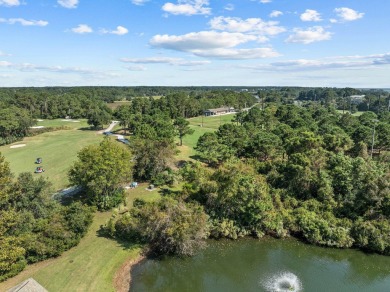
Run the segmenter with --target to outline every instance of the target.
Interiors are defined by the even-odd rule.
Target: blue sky
[[[283,86],[377,87],[390,88],[390,16],[390,1],[382,0],[186,0],[0,0],[0,86],[67,86],[100,85],[130,86],[147,85],[181,86],[192,85]]]

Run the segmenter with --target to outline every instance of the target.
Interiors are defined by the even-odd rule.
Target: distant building
[[[351,100],[351,103],[354,104],[359,104],[364,102],[365,95],[352,95],[350,96]]]
[[[204,113],[205,116],[212,116],[224,114],[228,113],[235,112],[235,109],[232,107],[220,107],[222,108],[209,109],[205,110]]]

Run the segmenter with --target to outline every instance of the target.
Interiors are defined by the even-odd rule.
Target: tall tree
[[[82,186],[86,191],[90,201],[96,204],[100,209],[106,209],[114,206],[121,201],[121,184],[130,181],[132,174],[131,152],[120,144],[107,137],[98,146],[92,145],[86,147],[79,152],[78,159],[69,172],[70,181],[75,185]]]
[[[174,121],[174,125],[177,131],[180,141],[180,146],[182,146],[182,141],[184,136],[188,135],[192,135],[194,133],[194,129],[190,128],[190,122],[185,119],[181,117],[179,117]]]

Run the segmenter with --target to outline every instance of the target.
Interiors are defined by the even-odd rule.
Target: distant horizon
[[[346,88],[351,88],[359,90],[379,90],[390,91],[390,87],[351,87],[347,86],[343,87],[327,86],[297,86],[293,85],[289,86],[285,85],[263,85],[265,86],[259,85],[182,85],[178,86],[174,85],[78,85],[70,86],[72,85],[67,86],[59,85],[50,85],[48,86],[0,86],[0,89],[6,89],[29,88],[71,88],[94,87],[130,87],[128,88],[137,87],[163,87],[182,88],[199,87],[199,88],[203,87],[212,88],[239,88],[243,89],[248,88],[267,88],[271,87],[280,88],[331,88],[341,89]]]
[[[257,86],[250,84],[263,83],[267,86],[283,83],[293,87],[380,88],[390,88],[388,77],[390,73],[390,40],[388,36],[390,1],[380,0],[365,1],[345,0],[316,1],[312,0],[228,0],[224,1],[208,0],[91,0],[0,0],[0,87],[101,86],[190,86],[214,86],[219,83],[232,84],[239,86]]]

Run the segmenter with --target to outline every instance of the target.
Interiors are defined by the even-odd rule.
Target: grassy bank
[[[92,225],[86,236],[81,241],[79,245],[64,253],[60,257],[29,266],[20,274],[0,284],[0,291],[5,291],[30,277],[35,279],[49,291],[63,292],[74,291],[114,291],[114,286],[113,284],[115,272],[128,260],[135,259],[140,255],[141,247],[130,243],[120,242],[100,236],[98,231],[101,225],[105,224],[112,214],[111,212],[97,212]],[[146,184],[141,184],[138,188],[128,191],[128,205],[131,206],[134,198],[143,198],[147,200],[155,200],[160,196],[157,190],[151,191],[145,190]]]

